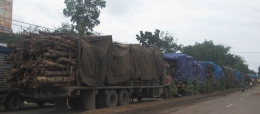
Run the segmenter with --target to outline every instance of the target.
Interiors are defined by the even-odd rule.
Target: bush
[[[201,88],[199,83],[195,82],[194,85],[194,93],[196,94],[200,93],[200,90]]]
[[[192,82],[190,81],[188,81],[186,90],[189,94],[193,94],[194,92],[194,86]]]
[[[204,91],[209,92],[214,91],[214,87],[213,82],[212,80],[207,80],[205,84],[205,88],[206,90]]]
[[[178,89],[176,85],[174,80],[172,80],[172,84],[169,89],[170,95],[172,96],[178,94]]]
[[[220,90],[225,90],[226,86],[225,78],[221,77],[219,82],[220,84],[219,83],[220,87]]]

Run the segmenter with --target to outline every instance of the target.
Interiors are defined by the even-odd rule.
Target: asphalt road
[[[27,104],[23,106],[21,110],[13,112],[8,111],[4,109],[0,109],[0,114],[29,114],[47,114],[51,113],[56,114],[86,114],[84,113],[90,114],[88,113],[92,114],[94,112],[90,112],[82,110],[75,110],[71,109],[68,105],[68,109],[64,110],[56,110],[54,104],[48,104],[48,103],[46,104],[42,107],[40,107],[33,103],[29,104]],[[149,98],[146,100],[151,101],[155,101],[162,100],[161,98]],[[139,103],[139,101],[138,103],[136,99],[135,99],[133,104],[130,105],[133,105]],[[145,101],[146,99],[147,98],[143,98]],[[116,109],[112,109],[110,110],[114,110]],[[94,114],[96,114],[95,111]],[[108,107],[107,109],[109,109]],[[102,114],[104,114],[103,112]]]
[[[147,112],[143,112],[143,113],[152,114],[260,114],[260,86],[254,86],[252,90],[247,90],[243,93],[240,91],[235,92],[228,94],[224,96],[220,96],[202,100],[198,102],[184,104],[180,106],[174,106],[171,108],[166,107],[161,109],[152,110]],[[86,111],[80,110],[74,110],[70,109],[66,110],[56,110],[52,104],[47,104],[43,107],[38,107],[38,106],[34,104],[24,106],[20,111],[13,112],[9,112],[5,110],[0,110],[0,113],[7,114],[43,114],[50,113],[73,114],[86,113]]]
[[[248,89],[243,94],[241,91],[235,92],[231,94],[226,95],[226,96],[200,102],[182,106],[165,109],[156,112],[154,113],[167,114],[260,114],[260,86],[254,86],[252,90]]]

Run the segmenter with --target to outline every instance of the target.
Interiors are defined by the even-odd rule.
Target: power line
[[[8,19],[16,22],[20,22],[21,23],[30,25],[38,27],[45,28],[50,30],[54,30],[55,29],[51,29],[46,27],[41,26],[28,23],[16,20],[4,17],[0,16],[2,18]]]
[[[25,27],[21,25],[13,24],[12,22],[12,25],[18,26],[24,28],[29,29],[31,28]]]
[[[230,52],[233,53],[260,53],[260,52]]]

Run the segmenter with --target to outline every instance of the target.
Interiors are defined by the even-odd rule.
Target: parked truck
[[[20,88],[20,93],[24,96],[32,97],[35,99],[54,99],[56,109],[66,109],[68,104],[73,109],[82,109],[89,110],[97,108],[122,106],[123,105],[128,105],[134,97],[139,101],[141,101],[143,97],[150,98],[160,97],[167,98],[168,96],[168,84],[165,84],[164,79],[164,66],[162,53],[158,50],[151,48],[143,47],[138,44],[123,44],[113,43],[112,36],[96,36],[82,37],[80,43],[81,47],[79,52],[78,40],[77,36],[71,34],[51,33],[39,32],[39,34],[26,34],[22,35],[21,41],[15,44],[11,44],[7,45],[14,50],[5,60],[13,62],[11,70],[6,72],[6,80],[10,88]]]

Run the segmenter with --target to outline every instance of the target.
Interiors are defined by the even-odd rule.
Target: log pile
[[[207,79],[211,79],[215,77],[214,74],[214,65],[210,64],[207,64]]]
[[[76,61],[78,51],[77,50],[77,39],[74,35],[66,34],[57,34],[51,33],[39,32],[39,34],[23,34],[20,42],[13,44],[8,44],[8,47],[13,49],[13,52],[6,58],[6,62],[11,64],[11,69],[5,71],[6,81],[13,82],[17,84],[15,85],[21,86],[28,85],[34,88],[40,85],[44,85],[45,84],[63,86],[70,84],[75,84],[75,82],[77,71],[77,59]]]

